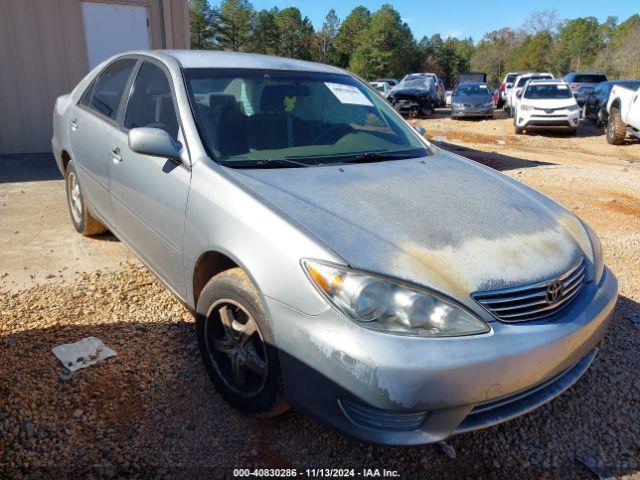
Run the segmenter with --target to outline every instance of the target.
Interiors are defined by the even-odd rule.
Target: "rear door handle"
[[[78,129],[78,124],[77,119],[72,119],[70,123],[72,131],[77,131]]]
[[[118,164],[122,162],[122,157],[120,154],[120,148],[118,147],[113,147],[110,153],[114,164]]]

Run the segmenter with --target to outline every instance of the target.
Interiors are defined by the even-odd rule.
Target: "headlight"
[[[454,102],[452,103],[452,107],[457,108],[462,108],[463,106],[463,104],[462,103]]]
[[[603,256],[601,243],[597,235],[593,229],[587,225],[583,220],[581,222],[589,238],[592,247],[594,270],[594,283],[598,285],[602,277],[604,266]]]
[[[532,106],[524,104],[521,104],[520,107],[521,110],[524,111],[533,111],[535,108]]]
[[[322,295],[337,309],[359,325],[374,330],[397,334],[430,337],[446,337],[478,334],[490,332],[489,326],[458,305],[439,294],[416,287],[406,285],[372,274],[357,271],[331,263],[304,259],[302,264],[309,278]]]
[[[571,104],[568,108],[567,106],[567,110],[572,111],[576,111],[580,110],[580,107],[576,104],[572,105]]]

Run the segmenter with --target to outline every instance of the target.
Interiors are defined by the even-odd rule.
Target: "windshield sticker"
[[[336,97],[341,103],[368,106],[374,106],[371,102],[360,90],[353,86],[328,82],[323,82],[327,87]]]

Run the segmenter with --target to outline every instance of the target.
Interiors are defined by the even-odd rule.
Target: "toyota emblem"
[[[546,301],[550,306],[556,303],[562,298],[564,289],[563,285],[558,279],[550,284],[547,288],[545,297]]]

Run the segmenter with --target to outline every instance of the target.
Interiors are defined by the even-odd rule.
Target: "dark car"
[[[427,115],[431,114],[434,108],[438,106],[439,101],[436,80],[433,76],[417,75],[407,75],[400,83],[389,92],[387,99],[397,111],[404,115],[413,116]]]
[[[597,72],[571,72],[564,76],[564,81],[568,83],[577,101],[579,106],[584,105],[587,97],[595,88],[597,84],[607,81],[607,78],[605,74]]]
[[[482,82],[468,82],[459,85],[453,93],[452,100],[451,118],[472,117],[493,117],[494,109],[494,93],[486,83]]]
[[[483,72],[467,72],[463,73],[460,73],[456,81],[455,88],[459,85],[466,83],[473,82],[477,82],[486,83],[487,79],[487,74]]]
[[[608,113],[606,108],[611,91],[613,86],[616,85],[633,90],[640,88],[640,80],[617,80],[615,81],[605,81],[597,84],[594,90],[590,92],[586,98],[584,106],[585,110],[585,117],[594,121],[599,128],[607,124],[608,117]]]

